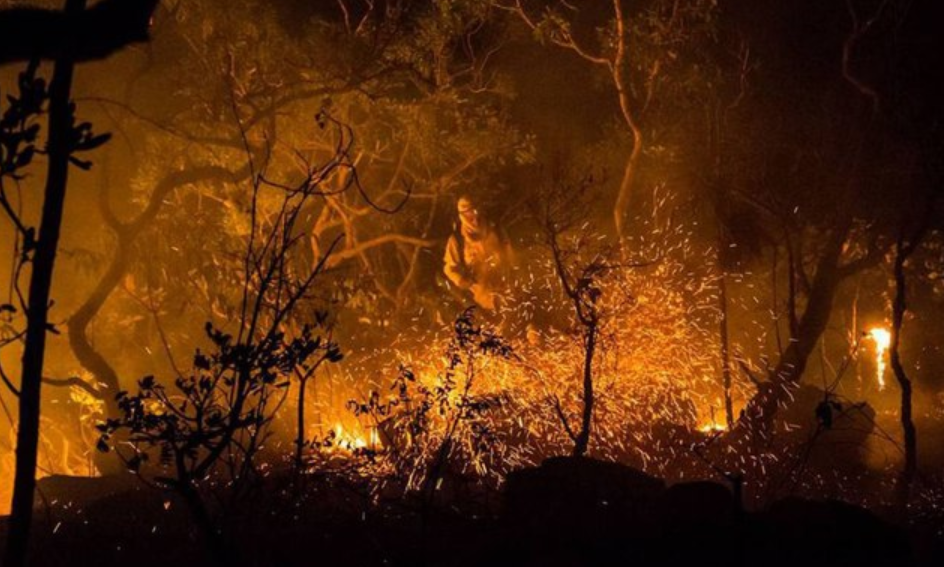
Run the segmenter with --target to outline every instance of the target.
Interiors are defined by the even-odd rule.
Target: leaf
[[[14,167],[18,169],[25,167],[30,164],[35,154],[35,149],[32,145],[26,148],[17,156]]]
[[[87,137],[80,142],[75,149],[77,151],[88,151],[93,150],[105,144],[111,139],[112,135],[109,133],[105,133],[100,135]]]
[[[35,250],[37,245],[37,241],[35,237],[35,227],[28,227],[25,232],[23,239],[23,253],[25,254]]]
[[[81,160],[72,156],[69,157],[69,162],[81,169],[85,171],[90,170],[93,164],[89,161],[85,160]]]
[[[210,369],[211,365],[209,359],[198,350],[194,357],[193,364],[195,368],[206,371]]]
[[[155,388],[156,382],[154,375],[149,375],[142,378],[139,382],[139,386],[141,390],[152,390]]]

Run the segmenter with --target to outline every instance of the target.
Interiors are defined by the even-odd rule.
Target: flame
[[[510,470],[539,464],[544,458],[572,450],[572,441],[561,422],[579,423],[583,407],[580,383],[585,359],[581,336],[561,321],[534,323],[540,333],[539,341],[512,334],[515,355],[507,359],[477,354],[473,365],[462,364],[450,378],[454,387],[444,389],[453,329],[446,327],[429,330],[415,327],[388,348],[366,351],[362,359],[349,358],[337,377],[337,388],[353,390],[350,398],[365,402],[376,391],[382,405],[395,402],[394,417],[421,407],[425,396],[436,406],[425,415],[421,432],[410,432],[408,419],[400,419],[402,431],[392,424],[393,438],[382,431],[380,440],[402,450],[392,451],[376,467],[378,478],[396,466],[408,471],[410,487],[421,486],[428,464],[434,461],[447,434],[455,463],[469,473],[500,482]],[[653,253],[642,255],[663,260],[644,269],[614,270],[599,280],[599,310],[606,315],[600,337],[604,338],[594,361],[595,401],[591,453],[612,460],[622,460],[654,469],[688,456],[683,449],[662,439],[667,423],[693,430],[700,427],[707,434],[725,430],[724,421],[709,415],[712,396],[717,390],[716,335],[701,322],[713,319],[717,300],[712,283],[693,276],[688,266],[662,250],[672,238],[652,244]],[[544,291],[557,288],[552,269],[544,269],[535,256],[533,280],[519,281],[521,301],[494,315],[515,321],[542,313],[557,314],[556,297]],[[395,420],[386,412],[373,420],[361,415],[356,424],[330,415],[334,445],[343,451],[359,437],[366,440],[372,432],[369,421]],[[366,375],[397,375],[389,360],[409,368],[413,377],[403,400],[390,388],[386,378],[370,385],[370,393],[356,391]],[[488,409],[471,412],[454,425],[465,394]],[[475,379],[468,392],[464,389],[468,368],[474,368]],[[337,406],[329,406],[326,411],[337,412]]]
[[[891,334],[886,328],[872,328],[868,334],[870,339],[875,343],[876,371],[877,382],[879,391],[883,390],[885,386],[884,376],[886,367],[885,357],[890,345],[891,339]]]
[[[362,434],[346,431],[340,423],[336,423],[334,427],[335,441],[335,445],[339,448],[349,451],[368,448],[374,449],[379,447],[380,443],[376,429],[371,428],[366,438]]]
[[[726,427],[722,424],[714,422],[710,422],[702,424],[697,428],[700,432],[708,434],[720,432],[725,431]]]

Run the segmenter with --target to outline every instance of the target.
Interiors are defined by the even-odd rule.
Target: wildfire
[[[875,343],[876,373],[878,387],[881,392],[885,386],[884,376],[886,367],[885,357],[891,342],[891,334],[887,329],[881,328],[874,328],[869,331],[869,338]]]
[[[342,448],[371,447],[369,436],[383,420],[400,432],[388,457],[411,461],[397,466],[410,472],[411,487],[423,486],[425,465],[438,459],[443,447],[448,447],[449,458],[464,472],[500,481],[509,470],[539,463],[548,456],[566,454],[573,447],[563,422],[572,427],[579,423],[582,401],[580,382],[583,360],[582,343],[565,324],[551,324],[541,330],[541,341],[514,338],[515,355],[507,359],[478,356],[472,389],[465,391],[465,363],[452,378],[452,388],[446,388],[443,353],[450,338],[451,329],[419,330],[400,336],[394,345],[369,353],[356,363],[353,356],[332,383],[336,391],[352,390],[350,397],[366,404],[371,395],[356,390],[363,376],[378,376],[377,368],[389,368],[379,375],[397,376],[389,361],[408,367],[414,379],[407,394],[398,394],[384,378],[370,384],[382,405],[396,403],[374,416],[361,415],[359,427],[334,427],[335,443]],[[647,256],[663,259],[651,267],[613,272],[598,284],[602,291],[598,306],[607,315],[601,328],[598,356],[594,362],[595,400],[591,454],[612,460],[623,460],[655,471],[673,459],[689,457],[685,450],[677,454],[671,433],[676,426],[708,433],[725,430],[725,426],[704,414],[716,387],[715,337],[703,322],[713,318],[716,299],[711,282],[693,276],[686,264],[665,253],[666,238],[651,246],[660,248]],[[541,291],[557,286],[533,257],[534,279],[525,283],[514,316],[526,312],[554,313],[553,297]],[[432,402],[436,407],[417,420],[403,413]],[[333,420],[338,406],[329,402],[323,410]],[[458,398],[467,395],[475,401],[469,405]]]

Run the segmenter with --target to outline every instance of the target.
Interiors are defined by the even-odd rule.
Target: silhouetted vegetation
[[[0,516],[5,565],[394,565],[755,564],[936,565],[944,555],[944,360],[938,347],[944,340],[944,220],[942,8],[929,0],[331,0],[33,0],[0,0],[0,243],[7,254],[0,270]]]

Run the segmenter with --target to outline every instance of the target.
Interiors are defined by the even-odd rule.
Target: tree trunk
[[[629,54],[627,20],[621,0],[614,0],[613,4],[616,28],[616,50],[611,66],[612,79],[617,92],[621,114],[632,135],[632,149],[627,160],[614,208],[614,220],[617,242],[622,244],[625,234],[625,223],[631,204],[633,186],[644,143],[644,136],[638,120],[637,111],[633,104],[630,81],[625,74],[629,64]]]
[[[852,223],[848,219],[834,229],[818,262],[808,298],[802,315],[796,325],[797,332],[769,376],[769,381],[764,384],[749,402],[738,423],[752,435],[766,438],[772,432],[774,416],[780,407],[790,398],[791,394],[799,385],[810,355],[815,349],[829,322],[834,298],[843,276],[840,264],[843,246]]]
[[[104,219],[114,232],[117,242],[116,252],[107,269],[89,296],[67,322],[70,347],[79,363],[92,374],[105,408],[106,417],[116,419],[121,415],[115,397],[120,389],[119,377],[115,369],[94,347],[88,337],[88,327],[130,269],[134,244],[138,236],[150,226],[160,211],[168,195],[184,186],[212,179],[226,179],[234,173],[217,166],[201,166],[171,173],[158,183],[140,215],[128,224],[122,224],[114,216],[107,204],[107,197],[103,194],[100,203],[100,210]],[[96,465],[103,474],[121,473],[127,470],[115,453],[97,454]],[[249,174],[239,171],[234,174],[238,180]]]
[[[617,70],[614,74],[614,82],[617,89],[621,111],[624,120],[632,135],[632,149],[628,157],[614,207],[614,223],[618,242],[622,243],[625,236],[625,221],[630,209],[634,182],[644,144],[643,133],[636,120],[630,99],[630,95],[618,63]]]
[[[88,327],[91,321],[98,313],[127,270],[130,257],[128,249],[120,243],[122,239],[119,234],[119,246],[111,265],[89,297],[68,321],[68,335],[70,347],[80,364],[93,375],[106,407],[106,415],[113,419],[120,415],[114,398],[120,387],[116,371],[92,345],[88,337]]]
[[[121,415],[116,399],[116,395],[119,390],[119,380],[115,370],[100,353],[96,351],[88,339],[86,330],[89,320],[77,324],[74,317],[68,321],[68,338],[71,349],[82,366],[91,373],[94,379],[97,394],[104,404],[105,418],[116,419]],[[114,452],[104,453],[96,450],[93,459],[95,466],[101,475],[112,475],[127,472],[127,468]],[[124,437],[124,431],[119,431],[116,435]]]
[[[583,406],[581,424],[581,428],[575,440],[573,455],[578,458],[585,455],[588,448],[591,431],[594,399],[592,369],[595,352],[597,327],[595,322],[588,326],[585,342],[585,360],[583,372]]]
[[[119,389],[118,374],[99,352],[95,350],[88,337],[88,327],[91,321],[97,314],[124,273],[127,262],[126,254],[119,248],[111,267],[96,287],[91,296],[67,322],[69,344],[79,363],[94,376],[95,383],[101,391],[101,396],[106,406],[106,415],[113,418],[120,415],[114,398]]]
[[[79,363],[92,374],[100,398],[104,403],[106,418],[117,419],[121,414],[116,399],[116,395],[120,389],[119,379],[116,371],[109,363],[93,346],[88,337],[88,327],[91,321],[97,314],[126,271],[129,255],[127,247],[121,244],[121,237],[119,234],[119,246],[111,265],[90,296],[67,322],[69,345]],[[128,470],[114,452],[104,453],[96,452],[95,464],[101,474],[119,474]]]
[[[13,500],[4,564],[8,567],[23,567],[26,563],[32,519],[40,419],[40,399],[52,279],[63,214],[68,176],[72,124],[71,89],[75,62],[65,53],[55,64],[50,90],[50,105],[48,127],[48,170],[39,235],[33,260],[29,288],[26,340],[23,352]],[[87,0],[67,0],[65,10],[67,14],[74,15],[84,10]]]
[[[900,419],[904,438],[905,462],[899,478],[897,490],[898,503],[903,510],[909,499],[912,485],[917,472],[917,447],[916,430],[912,415],[912,383],[906,374],[902,365],[899,352],[900,334],[906,309],[906,280],[904,270],[904,263],[913,251],[920,236],[920,232],[905,248],[902,241],[903,236],[899,236],[894,264],[895,294],[892,307],[892,328],[889,349],[891,366],[901,391],[900,398]]]
[[[633,147],[627,160],[614,208],[614,223],[618,241],[622,242],[625,237],[626,228],[625,227],[626,217],[630,210],[634,181],[643,146],[643,140],[642,131],[634,124],[630,124],[633,137]]]
[[[732,428],[735,422],[733,408],[732,391],[732,377],[730,361],[729,335],[728,328],[728,310],[726,276],[722,265],[719,282],[719,293],[718,298],[720,314],[719,329],[720,350],[723,392],[726,425],[728,429]]]
[[[307,381],[304,379],[299,382],[299,395],[297,407],[297,431],[295,461],[296,471],[299,472],[303,470],[303,449],[305,442],[305,392]]]

